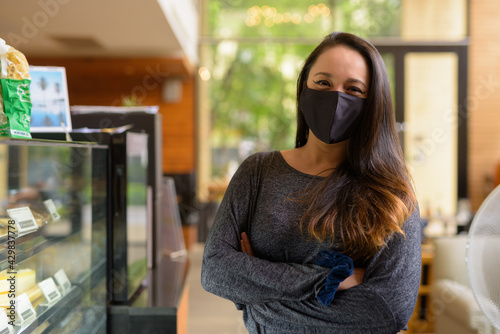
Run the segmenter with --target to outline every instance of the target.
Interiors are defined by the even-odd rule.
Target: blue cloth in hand
[[[317,297],[322,304],[326,306],[330,305],[333,300],[338,287],[340,283],[353,274],[354,264],[353,266],[353,261],[349,256],[333,251],[327,250],[323,250],[316,255],[315,260],[316,264],[323,267],[331,268],[324,285],[317,295]]]

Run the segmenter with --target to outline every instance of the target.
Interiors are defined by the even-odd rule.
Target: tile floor
[[[189,285],[188,328],[189,334],[249,334],[245,328],[242,318],[242,313],[236,309],[233,303],[229,301],[209,293],[202,288],[200,279],[201,271],[201,264],[204,244],[198,243],[190,247],[189,251],[190,269],[187,280]]]

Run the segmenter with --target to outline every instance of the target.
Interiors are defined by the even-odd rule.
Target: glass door
[[[458,198],[467,198],[467,115],[466,104],[467,82],[467,42],[445,43],[411,44],[409,41],[391,45],[375,45],[382,54],[390,75],[395,107],[395,115],[401,142],[408,167],[412,175],[419,205],[423,216],[440,214],[447,216],[455,215]]]
[[[423,212],[428,211],[432,214],[454,215],[456,211],[457,195],[457,180],[458,165],[457,152],[457,130],[458,58],[457,54],[451,52],[431,53],[422,53],[412,52],[405,55],[405,114],[404,151],[407,164],[413,177],[416,194]]]

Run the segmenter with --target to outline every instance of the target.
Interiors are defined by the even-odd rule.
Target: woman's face
[[[366,98],[369,89],[370,75],[368,66],[362,55],[356,51],[343,45],[338,45],[328,49],[321,54],[311,68],[307,81],[307,85],[310,89],[332,91],[338,91],[362,98]]]

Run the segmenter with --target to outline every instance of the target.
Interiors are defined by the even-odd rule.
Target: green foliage
[[[291,144],[290,140],[295,120],[295,77],[302,58],[295,55],[299,50],[302,56],[310,52],[310,47],[285,45],[239,45],[233,60],[227,62],[227,68],[219,80],[214,80],[212,88],[212,123],[219,136],[225,140],[233,134],[245,139],[253,139],[258,147],[262,149],[271,149],[285,148]],[[280,67],[285,63],[289,65],[291,74],[286,77]]]
[[[336,21],[335,29],[352,33],[364,38],[398,36],[400,35],[400,6],[401,0],[343,0],[335,2],[337,6],[334,12],[334,18]]]
[[[129,182],[127,188],[127,204],[130,205],[146,205],[146,199],[147,191],[146,184],[144,183],[139,183]]]
[[[141,106],[142,104],[140,100],[138,99],[136,95],[126,95],[128,96],[123,96],[121,99],[121,105],[127,107],[137,106]]]

